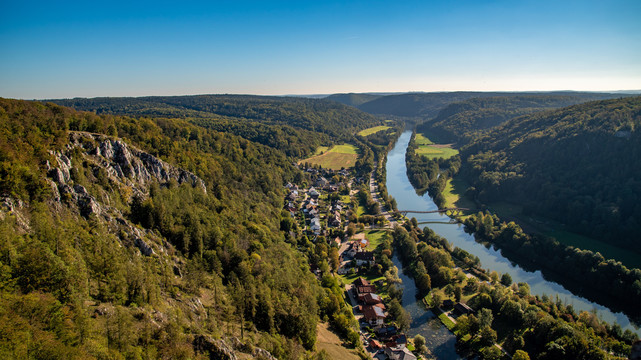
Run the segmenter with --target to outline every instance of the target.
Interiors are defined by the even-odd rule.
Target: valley
[[[49,103],[3,100],[2,190],[4,195],[2,265],[6,270],[2,287],[7,307],[28,300],[37,308],[62,306],[68,325],[28,320],[25,311],[3,315],[17,330],[0,347],[5,354],[20,356],[19,336],[52,327],[82,341],[77,343],[58,337],[44,349],[55,357],[78,352],[90,357],[99,354],[173,354],[200,359],[218,353],[286,358],[341,356],[373,356],[401,350],[418,356],[455,359],[466,354],[495,352],[481,342],[483,338],[459,327],[457,317],[438,317],[449,301],[467,303],[476,314],[494,313],[495,322],[486,323],[509,353],[542,351],[532,334],[542,324],[530,318],[532,329],[509,323],[502,308],[508,299],[518,304],[523,316],[536,308],[549,321],[571,327],[573,336],[591,344],[598,340],[585,338],[583,326],[591,327],[606,344],[598,351],[625,354],[638,331],[624,302],[614,306],[607,297],[583,297],[587,290],[557,285],[564,280],[549,274],[542,263],[523,264],[522,250],[532,245],[515,246],[505,241],[505,231],[513,227],[475,210],[460,218],[466,225],[452,224],[439,214],[421,214],[406,220],[390,209],[433,210],[454,205],[471,209],[495,208],[486,198],[469,167],[494,128],[483,129],[480,137],[471,130],[453,146],[433,144],[429,135],[404,131],[404,120],[384,120],[335,103],[316,100],[239,96],[209,96],[201,97],[74,99],[79,108],[103,113],[80,112]],[[369,281],[383,311],[381,319],[372,318],[353,282]],[[636,273],[607,260],[604,270],[632,278]],[[149,338],[122,329],[104,331],[120,323],[131,324],[132,329],[149,329]],[[171,332],[180,334],[173,343],[162,343]],[[511,344],[514,336],[524,338],[522,348]],[[381,328],[394,329],[393,336],[378,333]],[[503,217],[510,210],[498,207],[496,212]],[[420,181],[425,181],[420,192],[413,190]],[[621,294],[634,288],[619,286]],[[190,332],[173,330],[179,324]],[[527,238],[516,229],[519,241]]]

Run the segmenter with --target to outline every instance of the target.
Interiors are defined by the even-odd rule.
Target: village
[[[311,180],[306,189],[290,182],[286,186],[285,209],[301,231],[313,244],[322,241],[329,247],[338,248],[338,265],[333,276],[339,276],[345,285],[345,301],[351,306],[355,318],[359,321],[361,342],[371,358],[380,359],[417,359],[412,352],[413,348],[406,335],[390,317],[385,304],[389,297],[385,292],[388,285],[384,277],[380,276],[372,281],[366,279],[376,265],[376,258],[374,250],[383,237],[387,236],[391,218],[388,214],[374,216],[368,226],[357,222],[357,215],[362,209],[357,196],[359,187],[373,187],[373,179],[352,178],[348,170],[335,170],[311,168],[302,169],[307,172]],[[310,270],[320,279],[324,270],[316,264],[310,264]]]

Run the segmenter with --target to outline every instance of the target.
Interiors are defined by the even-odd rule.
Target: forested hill
[[[380,94],[357,93],[346,93],[342,94],[334,94],[327,97],[324,99],[335,101],[347,105],[351,106],[356,107],[367,102],[377,99],[385,95]]]
[[[293,168],[289,159],[277,150],[231,135],[202,128],[181,120],[136,118],[80,112],[53,104],[0,99],[0,334],[0,358],[118,358],[204,359],[233,351],[227,336],[238,336],[249,356],[268,358],[257,346],[280,358],[302,359],[314,346],[319,313],[331,316],[321,304],[331,303],[310,271],[306,260],[289,242],[280,228],[283,184],[288,181],[300,181],[301,172]]]
[[[565,92],[533,93],[484,92],[436,92],[434,93],[411,93],[385,96],[359,105],[358,108],[366,112],[374,114],[419,118],[426,120],[436,117],[440,111],[450,104],[457,102],[461,102],[472,98],[525,96],[532,95],[569,96],[579,97],[585,101],[614,98],[622,96],[621,94],[597,93]]]
[[[299,158],[307,155],[322,143],[326,145],[333,140],[345,140],[358,131],[381,123],[378,118],[351,107],[329,100],[286,97],[276,97],[241,95],[198,95],[194,96],[168,96],[109,98],[84,98],[48,100],[57,104],[100,114],[108,114],[172,118],[184,118],[195,124],[220,131],[230,132],[250,140],[282,150],[291,156]]]
[[[485,97],[479,97],[451,104],[440,111],[434,120],[422,124],[417,127],[417,132],[427,133],[436,137],[441,142],[459,142],[465,143],[471,138],[478,136],[477,131],[486,129],[496,126],[513,118],[543,110],[560,108],[585,102],[590,100],[585,94],[579,95],[571,95],[528,95]]]
[[[525,205],[524,211],[541,215],[567,224],[573,231],[595,237],[641,253],[641,243],[638,236],[641,223],[641,151],[641,96],[620,99],[591,102],[550,112],[541,112],[517,118],[493,129],[486,135],[473,141],[460,152],[464,161],[461,173],[475,187],[480,201],[511,201]]]

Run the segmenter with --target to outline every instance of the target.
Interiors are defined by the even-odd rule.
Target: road
[[[385,227],[393,229],[398,223],[394,217],[389,211],[382,203],[378,193],[378,186],[375,180],[374,174],[376,173],[376,169],[370,173],[369,189],[372,199],[378,203],[381,210],[381,215],[383,215],[388,222],[388,223]]]

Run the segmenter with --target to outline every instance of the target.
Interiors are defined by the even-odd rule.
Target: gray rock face
[[[132,194],[146,194],[151,181],[156,181],[165,184],[175,180],[178,184],[187,183],[206,192],[204,181],[191,172],[173,166],[159,159],[152,155],[130,146],[120,140],[115,140],[106,136],[81,132],[70,132],[70,141],[66,149],[82,148],[83,152],[83,159],[103,168],[112,181],[132,188]],[[88,193],[85,187],[73,184],[71,179],[72,163],[67,154],[60,152],[53,152],[58,166],[54,167],[48,163],[48,175],[56,185],[58,191],[54,191],[55,201],[68,201],[76,204],[82,216],[88,217],[94,214],[99,215],[105,211],[95,197]],[[153,250],[140,241],[135,242],[144,254],[153,253]]]
[[[238,358],[235,354],[233,349],[226,344],[224,340],[220,339],[216,340],[209,336],[199,335],[195,337],[193,344],[195,350],[202,353],[208,351],[211,360],[235,360]]]

